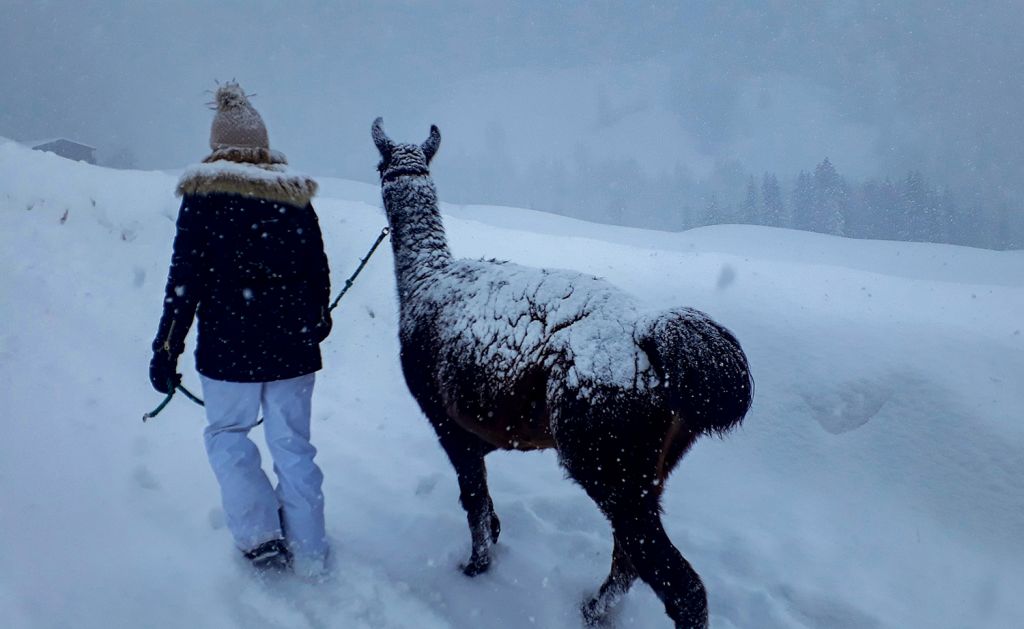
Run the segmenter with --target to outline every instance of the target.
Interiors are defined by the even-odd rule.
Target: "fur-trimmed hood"
[[[214,193],[226,193],[281,202],[301,207],[308,204],[317,191],[318,185],[311,177],[290,171],[283,155],[270,149],[230,147],[216,150],[201,163],[187,168],[180,178],[176,191],[179,197],[187,194],[204,195]]]

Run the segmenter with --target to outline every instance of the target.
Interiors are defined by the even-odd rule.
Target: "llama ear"
[[[377,117],[373,123],[372,128],[372,136],[375,144],[382,156],[388,155],[391,151],[393,147],[393,143],[386,135],[382,127],[382,117]]]
[[[428,165],[439,148],[441,138],[439,130],[436,125],[431,125],[430,134],[427,140],[423,143],[421,147],[424,153]]]

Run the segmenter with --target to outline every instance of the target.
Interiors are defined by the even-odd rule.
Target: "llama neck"
[[[432,274],[448,265],[452,258],[447,242],[439,211],[436,190],[430,176],[404,176],[392,181],[386,182],[381,189],[391,231],[391,237],[397,276],[400,291],[413,290]]]

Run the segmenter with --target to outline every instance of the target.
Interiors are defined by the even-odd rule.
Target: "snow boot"
[[[291,554],[283,540],[279,539],[273,539],[258,545],[252,549],[243,553],[245,557],[249,560],[253,567],[260,571],[283,571],[288,569],[292,559]]]

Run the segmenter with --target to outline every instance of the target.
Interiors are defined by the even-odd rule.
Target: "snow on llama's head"
[[[378,169],[382,183],[396,179],[404,175],[429,175],[429,164],[436,153],[440,143],[440,133],[436,125],[431,126],[429,138],[421,145],[411,144],[396,144],[386,135],[382,127],[382,118],[378,117],[374,122],[372,128],[372,137],[381,157]]]

